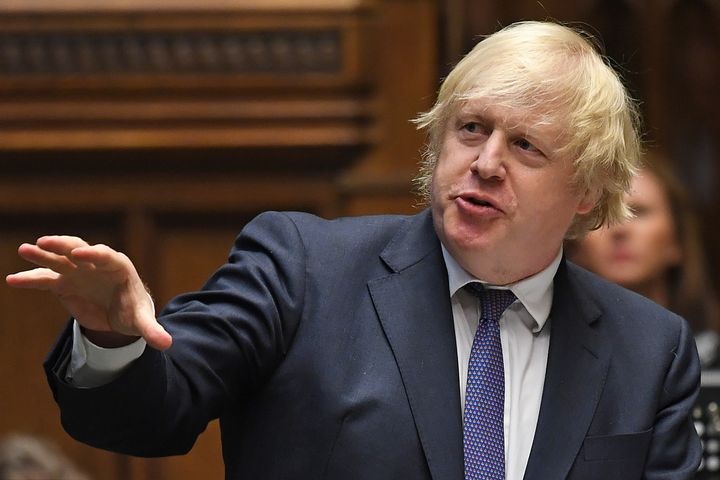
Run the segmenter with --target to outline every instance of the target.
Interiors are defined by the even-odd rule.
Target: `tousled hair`
[[[500,106],[529,112],[534,122],[553,124],[561,127],[560,146],[556,153],[573,161],[575,169],[572,185],[578,193],[591,195],[598,201],[588,214],[577,215],[567,234],[571,238],[595,228],[621,221],[631,216],[623,198],[639,165],[641,150],[639,131],[640,119],[636,102],[629,95],[616,72],[607,64],[590,36],[579,30],[555,23],[530,21],[515,23],[487,37],[476,45],[455,67],[443,81],[434,107],[413,120],[419,129],[426,130],[427,138],[419,173],[414,182],[424,202],[430,201],[433,172],[439,157],[448,121],[467,101],[483,99]]]

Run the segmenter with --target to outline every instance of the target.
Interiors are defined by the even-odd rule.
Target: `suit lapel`
[[[430,216],[427,212],[412,218],[410,225],[393,240],[382,254],[383,261],[394,271],[389,275],[369,282],[368,287],[383,329],[394,354],[405,388],[418,433],[433,480],[453,480],[463,477],[462,424],[457,367],[457,357],[447,275],[439,243],[435,235]]]
[[[550,317],[551,335],[546,376],[538,422],[532,449],[524,478],[530,480],[560,479],[566,477],[582,445],[605,382],[610,355],[609,348],[600,335],[592,328],[601,313],[593,301],[579,290],[575,282],[571,281],[568,266],[563,259],[555,278],[553,305]]]

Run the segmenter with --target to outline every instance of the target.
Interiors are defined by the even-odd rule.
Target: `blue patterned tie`
[[[479,284],[469,284],[470,291],[479,297],[482,311],[478,327],[473,342],[469,360],[464,417],[464,463],[466,480],[505,480],[504,430],[504,369],[499,326],[498,322],[504,310],[517,299],[510,290],[488,289]]]

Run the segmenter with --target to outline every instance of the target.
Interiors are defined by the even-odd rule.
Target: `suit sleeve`
[[[178,296],[157,317],[173,337],[173,346],[163,353],[149,348],[114,381],[96,388],[75,388],[63,380],[71,345],[71,330],[67,328],[46,361],[45,368],[53,394],[60,408],[63,427],[76,439],[100,448],[138,456],[174,455],[187,452],[210,421],[222,415],[226,409],[241,407],[245,398],[253,393],[271,375],[289,349],[303,309],[305,289],[305,249],[296,224],[287,214],[267,213],[250,222],[237,238],[227,263],[212,276],[201,291]]]
[[[690,413],[696,401],[700,383],[700,366],[693,337],[686,322],[681,320],[681,327],[676,348],[672,351],[673,359],[667,372],[662,392],[660,403],[653,430],[653,435],[647,459],[644,478],[650,480],[670,479],[675,480],[695,478],[695,473],[700,463],[702,452],[700,440],[696,432]]]

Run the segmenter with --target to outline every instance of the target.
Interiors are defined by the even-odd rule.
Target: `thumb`
[[[168,349],[172,344],[172,337],[157,320],[155,314],[155,304],[149,291],[142,282],[139,282],[139,277],[137,277],[138,282],[135,287],[144,293],[146,301],[137,306],[135,327],[139,333],[151,347],[161,351]]]
[[[138,325],[141,335],[150,346],[158,350],[164,351],[172,345],[172,336],[167,332],[163,326],[158,323],[154,318],[151,321]]]

